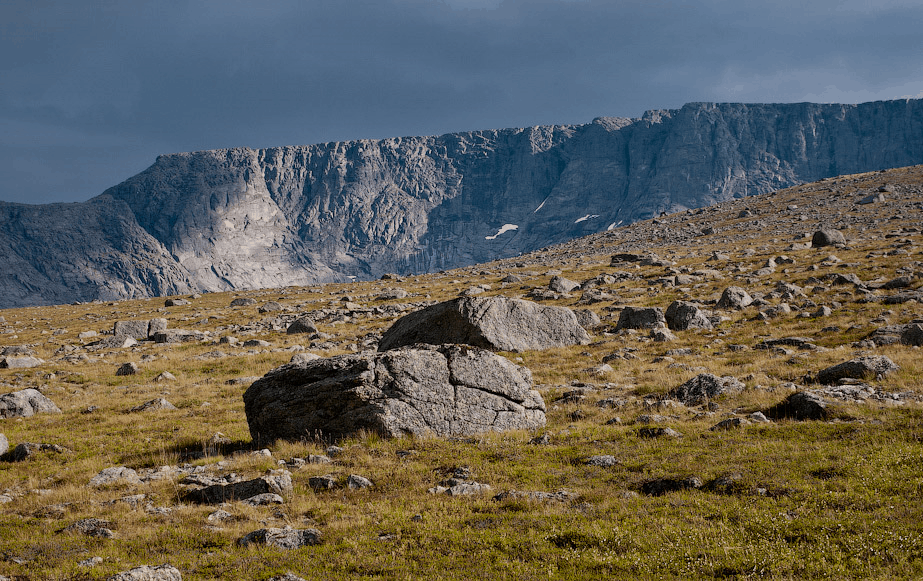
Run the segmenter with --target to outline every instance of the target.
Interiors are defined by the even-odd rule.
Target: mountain
[[[150,168],[84,203],[40,206],[0,203],[0,308],[7,307],[304,284],[374,278],[385,272],[433,271],[507,257],[668,212],[704,206],[833,176],[923,163],[923,100],[908,99],[860,104],[733,104],[691,103],[677,110],[651,110],[638,119],[601,117],[588,124],[468,132],[432,137],[393,138],[262,149],[237,148],[160,156]]]

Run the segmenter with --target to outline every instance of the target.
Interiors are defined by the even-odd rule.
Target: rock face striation
[[[540,394],[533,390],[530,372],[489,351],[457,345],[445,345],[440,347],[392,350],[382,353],[359,353],[281,366],[252,384],[244,394],[245,411],[252,437],[257,442],[270,442],[277,439],[298,440],[319,436],[337,438],[367,430],[391,438],[407,434],[466,435],[513,429],[534,429],[545,424],[545,406]]]
[[[253,150],[245,148],[162,155],[150,168],[85,203],[40,206],[0,203],[0,308],[31,305],[217,291],[379,277],[382,273],[433,271],[506,257],[672,211],[694,208],[832,176],[923,163],[923,100],[906,99],[856,105],[691,103],[677,110],[651,110],[638,119],[599,118],[588,124],[468,132],[440,136],[367,140]]]

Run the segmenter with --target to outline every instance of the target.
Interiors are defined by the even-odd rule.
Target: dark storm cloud
[[[921,94],[923,55],[915,26],[923,20],[923,9],[917,1],[755,2],[737,0],[624,2],[583,0],[306,0],[289,1],[55,2],[7,0],[0,6],[0,168],[4,177],[0,199],[33,203],[85,199],[145,168],[158,153],[238,146],[266,146],[554,123],[584,123],[599,115],[637,116],[651,108],[676,108],[689,101],[791,102],[804,100],[854,102]]]

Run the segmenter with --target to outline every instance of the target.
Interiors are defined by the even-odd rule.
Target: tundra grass
[[[908,322],[923,316],[919,302],[883,306],[851,287],[812,282],[834,273],[856,273],[863,279],[889,280],[921,261],[918,213],[893,219],[850,208],[856,240],[844,249],[787,248],[806,239],[756,230],[735,239],[742,206],[763,214],[794,204],[809,208],[827,181],[705,210],[688,218],[718,226],[693,244],[671,245],[668,236],[654,237],[646,248],[676,263],[669,268],[608,264],[611,254],[625,250],[620,233],[604,234],[497,263],[394,280],[202,295],[187,306],[164,308],[163,298],[6,310],[0,344],[29,344],[46,363],[30,370],[0,370],[0,393],[34,387],[55,401],[63,413],[0,421],[0,430],[11,442],[59,443],[65,453],[43,452],[24,462],[0,461],[0,543],[0,574],[18,580],[101,579],[136,566],[171,563],[188,579],[267,579],[290,571],[307,579],[880,579],[923,578],[923,366],[919,348],[897,345],[874,348],[854,345],[880,326]],[[398,316],[378,316],[372,309],[407,303],[406,312],[486,283],[485,295],[520,296],[549,283],[553,270],[577,281],[616,271],[631,272],[638,278],[600,287],[613,298],[583,305],[576,295],[541,302],[594,311],[602,320],[589,345],[502,355],[529,368],[548,409],[544,430],[454,438],[428,437],[385,439],[367,433],[336,443],[345,450],[331,462],[293,469],[294,491],[281,506],[259,507],[227,503],[230,518],[216,523],[207,519],[218,507],[186,503],[178,475],[142,484],[90,488],[87,482],[103,468],[122,465],[140,469],[187,465],[209,472],[253,478],[291,458],[323,453],[330,442],[275,442],[270,457],[254,454],[241,398],[248,381],[288,361],[299,348],[325,357],[357,351],[368,334],[382,333]],[[861,354],[888,355],[901,370],[871,383],[883,391],[911,394],[902,405],[842,405],[833,421],[754,423],[729,432],[710,430],[720,420],[770,408],[818,370]],[[729,312],[715,329],[680,331],[669,344],[650,341],[646,331],[614,331],[623,305],[667,307],[675,299],[714,301],[731,284],[795,308],[792,312],[764,321],[755,307]],[[168,317],[170,327],[210,332],[203,342],[94,351],[82,348],[81,331],[106,332],[116,320]],[[738,377],[745,391],[693,408],[658,403],[672,388],[702,372]],[[237,546],[236,540],[257,528],[287,526],[320,529],[323,543],[293,551]],[[269,299],[280,302],[289,314],[314,314],[327,341],[269,331],[252,324],[276,315],[256,310]],[[493,492],[459,499],[427,492],[462,466]],[[923,185],[921,167],[848,177],[849,189],[871,189],[884,182]],[[307,479],[329,473],[342,482],[352,473],[372,479],[372,489],[313,492]],[[653,496],[640,493],[646,481],[689,476],[701,478],[706,487]],[[89,516],[109,521],[117,537],[108,540],[61,532],[64,527]],[[800,335],[821,348],[812,351],[754,349],[761,340]],[[642,438],[638,417],[655,413],[682,437]],[[567,501],[493,500],[493,494],[508,491],[570,492]],[[720,271],[687,287],[662,286],[657,279],[707,268]],[[752,276],[768,258],[784,254],[795,261],[764,277]],[[271,348],[247,348],[216,343],[225,335],[269,341]],[[787,299],[771,296],[778,280],[800,285],[807,296]],[[131,408],[163,396],[176,409],[131,413]],[[381,290],[397,286],[411,293],[405,300],[380,300]],[[606,454],[617,458],[612,467],[588,466],[587,457]],[[115,376],[119,364],[138,362],[137,376]],[[258,299],[253,307],[228,307],[238,295]],[[812,319],[813,304],[834,307],[830,316]],[[363,307],[361,312],[343,313],[343,297]],[[218,431],[232,442],[217,448],[208,442]],[[501,283],[508,273],[520,274],[523,283]],[[174,374],[174,381],[154,381],[163,371]],[[731,474],[730,486],[707,486]],[[90,568],[79,563],[94,556],[103,560]],[[707,260],[715,250],[731,259]],[[605,358],[612,370],[597,370]],[[142,503],[124,500],[142,493]],[[886,255],[904,247],[910,254]]]

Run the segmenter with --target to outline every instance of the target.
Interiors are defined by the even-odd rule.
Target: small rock
[[[371,488],[373,485],[372,481],[364,477],[357,475],[350,475],[347,479],[347,487],[352,490],[358,490],[362,489]]]
[[[98,487],[121,482],[126,482],[132,484],[141,484],[140,478],[135,470],[122,466],[117,466],[104,469],[90,480],[89,485],[93,487]]]
[[[588,458],[584,461],[584,464],[589,466],[606,467],[611,467],[619,464],[619,462],[613,455],[595,455]]]
[[[237,541],[238,546],[247,547],[253,544],[271,546],[283,549],[293,549],[320,544],[321,540],[321,532],[315,529],[295,529],[287,527],[282,529],[276,528],[269,528],[256,530],[244,536]]]
[[[316,492],[320,491],[333,489],[336,485],[336,481],[335,477],[329,474],[318,476],[309,478],[308,483],[311,488]]]
[[[233,307],[238,307],[255,305],[257,302],[255,299],[247,297],[240,297],[242,298],[237,298],[231,301],[230,306]]]
[[[743,418],[735,417],[726,419],[716,424],[709,429],[712,431],[725,430],[729,430],[742,427],[750,424],[750,420]]]
[[[164,564],[159,566],[142,566],[108,577],[106,581],[182,581],[181,572],[173,566]]]
[[[133,362],[128,362],[120,366],[116,372],[116,376],[123,376],[136,375],[139,369],[138,365]]]
[[[147,411],[164,410],[173,410],[177,409],[174,405],[164,398],[158,398],[146,402],[138,406],[132,408],[128,411],[132,413]]]
[[[272,493],[262,493],[245,499],[240,502],[252,506],[265,506],[275,504],[284,504],[284,498],[278,494]]]

